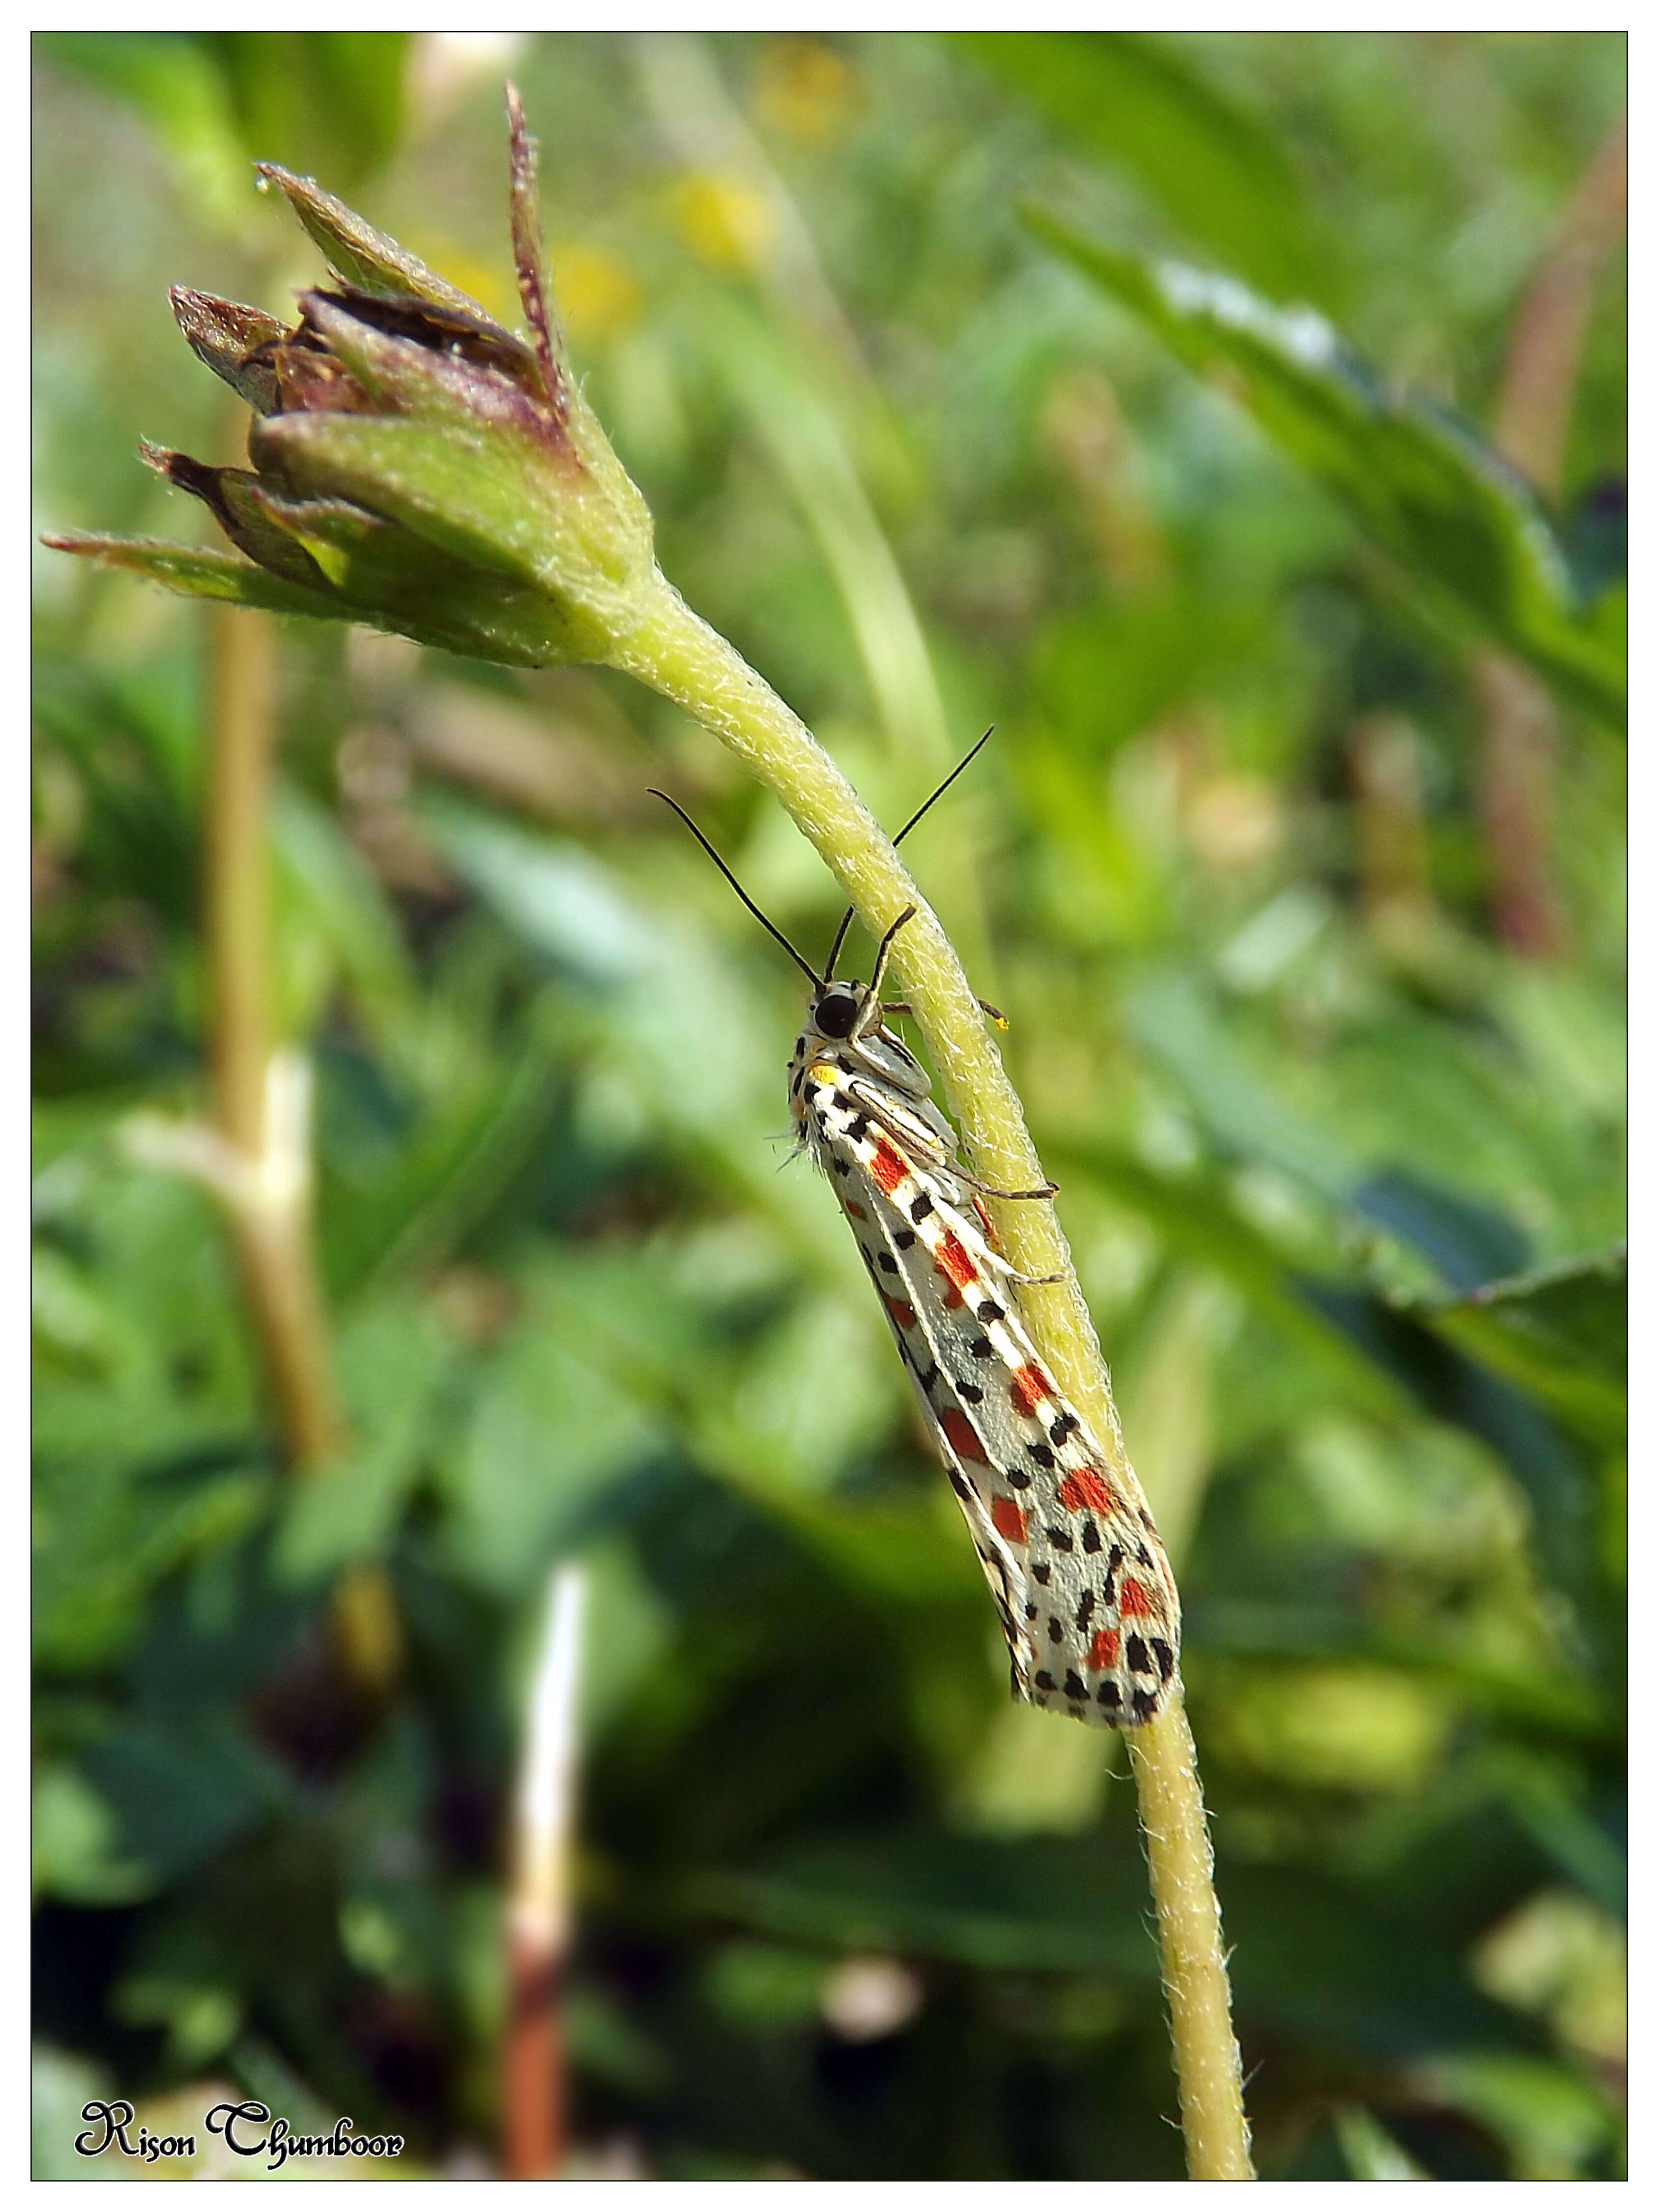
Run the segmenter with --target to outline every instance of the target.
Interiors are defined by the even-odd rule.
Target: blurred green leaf
[[[890,1834],[850,1842],[812,1844],[763,1872],[707,1876],[696,1887],[707,1906],[777,1935],[860,1949],[884,1949],[953,1960],[988,1969],[1103,1972],[1152,1986],[1158,1961],[1134,1893],[1135,1854],[1130,1839],[1028,1838],[1013,1844],[945,1835]],[[1453,1960],[1412,1942],[1358,1894],[1331,1882],[1233,1865],[1224,1874],[1236,2001],[1243,2021],[1285,2033],[1323,2020],[1349,2043],[1378,2055],[1398,2056],[1437,2048],[1444,2037],[1513,2043],[1516,2032],[1503,2010],[1475,1992]]]
[[[243,143],[253,157],[327,172],[346,183],[386,163],[397,149],[404,123],[405,82],[414,34],[406,31],[274,31],[199,32],[192,35],[220,70],[229,93]]]
[[[1459,1300],[1423,1305],[1417,1310],[1437,1334],[1514,1382],[1577,1432],[1599,1443],[1621,1441],[1626,1420],[1626,1266],[1623,1246],[1607,1253],[1490,1284]]]
[[[155,1878],[143,1861],[122,1854],[118,1821],[112,1807],[71,1761],[60,1759],[41,1765],[33,1777],[31,1790],[32,1882],[36,1896],[53,1896],[99,1906],[126,1904],[151,1892]]]
[[[144,119],[174,166],[181,190],[196,213],[211,227],[234,232],[246,224],[250,206],[251,155],[241,137],[229,87],[212,57],[190,33],[98,30],[77,32],[48,31],[39,33],[37,49],[46,58],[115,94]]]
[[[246,230],[258,204],[252,198],[252,164],[257,158],[328,170],[345,182],[383,164],[396,149],[403,126],[406,69],[412,34],[402,32],[42,32],[36,49],[56,64],[113,93],[143,118],[175,167],[180,186],[198,218],[233,234]]]
[[[1582,2176],[1588,2161],[1610,2142],[1617,2124],[1605,2091],[1562,2064],[1522,2055],[1477,2050],[1447,2053],[1415,2069],[1418,2087],[1492,2130],[1510,2150],[1517,2180],[1569,2179]]]
[[[1331,250],[1319,240],[1283,141],[1222,94],[1173,43],[1139,33],[1045,32],[957,33],[955,39],[976,61],[1024,96],[1058,130],[1102,163],[1134,174],[1181,231],[1252,283],[1278,295],[1325,297],[1334,287]]]
[[[118,1724],[87,1746],[81,1756],[89,1775],[116,1814],[122,1846],[161,1881],[175,1878],[203,1863],[227,1841],[275,1812],[285,1802],[287,1786],[282,1770],[226,1717],[216,1716],[164,1727],[136,1719]]]
[[[338,1462],[316,1469],[293,1487],[276,1534],[272,1558],[279,1575],[307,1581],[386,1549],[398,1514],[430,1446],[437,1412],[459,1351],[412,1302],[398,1297],[360,1310],[340,1333],[337,1363],[348,1426],[356,1443]]]
[[[1178,358],[1199,374],[1222,374],[1267,434],[1400,563],[1409,581],[1445,613],[1520,654],[1580,705],[1621,726],[1626,705],[1622,644],[1573,607],[1565,562],[1537,504],[1518,478],[1462,422],[1423,402],[1395,397],[1322,319],[1309,310],[1279,311],[1233,280],[1143,257],[1087,236],[1048,210],[1031,208],[1026,218],[1037,236],[1147,324]]]

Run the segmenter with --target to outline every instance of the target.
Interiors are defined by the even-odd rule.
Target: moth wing
[[[906,1291],[938,1370],[937,1381],[915,1370],[948,1460],[973,1474],[987,1512],[1025,1575],[1020,1626],[1027,1658],[1016,1670],[1030,1700],[1099,1726],[1138,1726],[1156,1715],[1175,1676],[1179,1644],[1179,1604],[1161,1541],[1132,1473],[1110,1468],[1086,1426],[1047,1374],[1018,1316],[1005,1307],[994,1280],[994,1255],[975,1219],[948,1203],[935,1177],[923,1180],[933,1205],[918,1223],[908,1219],[902,1203],[908,1186],[879,1197],[880,1229],[893,1243],[914,1227],[915,1239],[901,1254]]]

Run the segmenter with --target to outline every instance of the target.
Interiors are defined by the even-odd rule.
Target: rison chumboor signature
[[[350,2116],[340,2118],[329,2135],[296,2134],[286,2118],[274,2117],[270,2108],[257,2099],[220,2101],[204,2114],[204,2124],[209,2133],[223,2136],[228,2149],[240,2158],[266,2157],[267,2170],[278,2170],[291,2158],[395,2158],[402,2154],[405,2139],[399,2135],[353,2135]],[[194,2158],[198,2145],[194,2134],[154,2136],[140,2123],[135,2131],[136,2111],[131,2100],[117,2099],[89,2100],[81,2111],[88,2129],[76,2138],[75,2149],[82,2157],[94,2158],[116,2147],[123,2155],[152,2164],[161,2159]]]

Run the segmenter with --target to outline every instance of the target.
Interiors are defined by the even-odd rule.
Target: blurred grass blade
[[[957,33],[957,41],[979,64],[1025,98],[1057,130],[1102,164],[1131,172],[1186,237],[1255,284],[1279,296],[1327,296],[1332,258],[1321,255],[1294,171],[1277,140],[1251,116],[1225,98],[1169,43],[1136,33],[1046,32]]]
[[[1622,724],[1625,708],[1622,628],[1583,618],[1572,603],[1566,563],[1540,511],[1522,482],[1464,423],[1422,401],[1394,395],[1324,319],[1310,310],[1279,311],[1237,283],[1091,239],[1049,210],[1031,206],[1025,217],[1037,236],[1146,323],[1191,370],[1224,378],[1267,434],[1397,561],[1443,618],[1507,646],[1577,703],[1609,722]]]
[[[913,1831],[867,1834],[854,1840],[814,1839],[755,1871],[707,1875],[696,1884],[699,1903],[777,1936],[951,1960],[993,1971],[1105,1974],[1134,1982],[1152,1977],[1158,1963],[1133,1894],[1133,1845],[1127,1835],[995,1839]],[[1438,1944],[1404,1940],[1404,1928],[1360,1890],[1312,1874],[1231,1863],[1228,1869],[1229,1924],[1238,1928],[1232,1964],[1241,2018],[1286,2031],[1328,2034],[1336,2020],[1346,2046],[1392,2057],[1442,2048],[1452,2039],[1501,2049],[1516,2042],[1513,2018],[1472,1987],[1454,1956]]]
[[[226,234],[234,234],[247,224],[247,149],[240,132],[228,88],[213,58],[189,34],[173,32],[85,30],[38,33],[34,49],[40,57],[95,84],[141,116],[164,152],[180,188],[198,217]]]
[[[1381,1413],[1396,1409],[1404,1401],[1390,1372],[1370,1359],[1347,1333],[1308,1297],[1290,1260],[1237,1209],[1221,1179],[1212,1172],[1176,1177],[1154,1170],[1127,1152],[1098,1146],[1050,1146],[1047,1157],[1063,1181],[1085,1178],[1133,1213],[1153,1224],[1171,1250],[1224,1279],[1288,1341],[1313,1358],[1358,1398]]]
[[[1440,1337],[1516,1384],[1577,1432],[1597,1443],[1616,1443],[1625,1431],[1627,1316],[1626,1252],[1622,1244],[1604,1254],[1486,1285],[1455,1302],[1419,1307],[1419,1317]]]

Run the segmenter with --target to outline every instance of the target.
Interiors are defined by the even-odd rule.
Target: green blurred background
[[[35,41],[36,525],[202,538],[186,504],[144,472],[137,437],[234,458],[230,396],[192,362],[167,313],[179,281],[285,312],[321,273],[298,230],[251,187],[270,156],[319,179],[510,322],[501,77],[510,70],[542,143],[545,216],[571,350],[688,596],[804,714],[872,803],[897,822],[990,722],[997,735],[907,850],[981,989],[1007,1007],[1006,1046],[1182,1581],[1198,1738],[1262,2172],[1293,2175],[1612,2176],[1623,2171],[1623,249],[1603,211],[1584,243],[1625,100],[1621,39],[1603,35],[44,36]],[[975,1563],[828,1190],[799,1164],[778,1171],[799,986],[646,793],[665,781],[799,941],[827,944],[839,899],[821,864],[712,738],[616,678],[578,669],[520,677],[346,631],[281,634],[281,776],[272,815],[283,1033],[315,1077],[317,1237],[352,1445],[324,1480],[287,1474],[222,1221],[202,1189],[135,1157],[132,1117],[207,1110],[198,886],[208,726],[208,617],[148,587],[36,550],[35,1792],[38,2171],[68,2171],[82,2100],[100,2087],[190,2108],[208,2081],[409,2136],[436,2170],[479,2172],[495,2157],[503,2008],[501,1868],[528,1668],[550,1568],[585,1562],[590,1588],[578,1936],[565,2012],[583,2169],[664,2176],[1171,2177],[1182,2170],[1155,1946],[1121,1748],[1013,1707]],[[329,1589],[378,1565],[395,1600],[395,1680],[360,1711],[314,1664]],[[1329,357],[1256,301],[1310,302],[1354,349]],[[1570,278],[1584,302],[1582,350],[1535,339]],[[1097,244],[1092,276],[1032,231],[1036,204]],[[1474,441],[1497,434],[1543,495],[1536,511]],[[1149,288],[1156,256],[1229,280]]]

